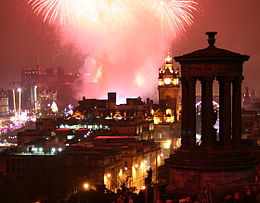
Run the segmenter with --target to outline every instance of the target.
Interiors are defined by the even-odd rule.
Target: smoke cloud
[[[74,84],[75,95],[78,100],[84,96],[87,98],[106,98],[107,92],[117,92],[117,98],[120,103],[124,102],[126,97],[135,97],[140,96],[143,98],[150,97],[157,99],[157,85],[158,69],[163,65],[167,52],[176,36],[161,29],[161,24],[149,15],[144,13],[140,14],[137,11],[135,17],[130,18],[125,25],[118,25],[112,29],[104,29],[97,26],[93,26],[89,27],[85,25],[74,24],[70,26],[62,27],[62,40],[72,43],[86,56],[84,64],[80,70],[81,75],[79,80]]]

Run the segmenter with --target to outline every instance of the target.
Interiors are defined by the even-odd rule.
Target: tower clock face
[[[172,80],[171,78],[164,78],[164,83],[167,85],[171,84]]]

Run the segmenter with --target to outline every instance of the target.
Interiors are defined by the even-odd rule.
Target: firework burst
[[[28,2],[32,7],[33,11],[38,15],[42,15],[43,16],[43,20],[44,22],[53,23],[57,23],[61,25],[64,25],[68,23],[74,22],[81,14],[81,8],[83,1],[84,0],[33,0],[29,0]]]
[[[177,33],[178,31],[185,30],[185,26],[190,26],[193,21],[193,17],[192,13],[197,9],[197,3],[193,0],[140,0],[142,1],[134,0],[63,0],[28,0],[29,3],[37,15],[43,15],[43,22],[56,23],[63,25],[70,23],[80,24],[80,22],[87,22],[84,24],[94,24],[99,26],[114,27],[121,25],[126,25],[130,16],[133,16],[135,12],[135,8],[148,11],[154,18],[159,20],[164,31],[169,31],[172,33]]]
[[[88,20],[94,23],[105,25],[113,27],[113,25],[121,25],[124,20],[126,20],[126,19],[128,12],[128,1],[122,0],[90,0],[85,6],[85,10],[87,15],[83,16]]]
[[[175,34],[181,31],[185,30],[185,26],[190,26],[193,22],[193,17],[192,13],[197,10],[197,3],[196,1],[188,0],[145,0],[141,3],[143,4],[145,8],[149,10],[153,16],[161,22],[161,27],[165,30]]]
[[[73,23],[75,24],[79,24],[82,22],[91,23],[99,25],[101,24],[107,26],[113,27],[113,25],[117,25],[121,23],[126,18],[128,9],[128,4],[126,0],[29,0],[28,2],[32,7],[33,11],[38,15],[43,15],[43,22],[53,23],[57,23],[61,25],[69,24]]]

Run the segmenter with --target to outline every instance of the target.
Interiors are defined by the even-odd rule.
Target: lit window
[[[164,81],[160,79],[158,82],[159,87],[160,86],[164,84],[163,82]]]
[[[175,85],[179,85],[179,78],[175,78],[173,81],[174,86]]]
[[[172,110],[168,108],[167,110],[166,108],[166,115],[172,115]]]

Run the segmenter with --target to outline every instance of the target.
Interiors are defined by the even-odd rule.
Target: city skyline
[[[250,4],[244,0],[92,0],[7,0],[0,6],[0,53],[0,198],[2,202],[161,202],[186,202],[190,203],[207,202],[215,203],[224,202],[257,202],[260,198],[260,89],[258,80],[260,72],[257,67],[260,63],[260,43],[258,36],[260,29],[258,25],[260,3],[254,0]]]
[[[0,38],[2,47],[0,65],[1,79],[1,85],[7,88],[9,81],[19,80],[21,70],[26,67],[34,67],[38,62],[39,57],[41,66],[48,68],[54,66],[62,66],[68,71],[72,70],[76,72],[81,68],[84,62],[84,55],[72,44],[61,42],[58,35],[52,26],[41,22],[41,18],[33,14],[31,9],[27,4],[26,0],[18,2],[9,1],[2,4],[2,8],[0,24],[4,29],[1,34]],[[217,31],[221,34],[217,38],[216,46],[223,48],[229,47],[231,51],[239,52],[243,52],[251,56],[250,61],[245,64],[245,69],[244,73],[245,79],[243,85],[255,89],[257,96],[260,90],[257,85],[258,76],[260,72],[257,68],[260,61],[259,41],[257,37],[258,30],[257,21],[259,14],[257,10],[259,2],[254,1],[249,4],[241,0],[237,1],[222,2],[214,0],[215,1],[198,1],[198,5],[199,11],[194,13],[194,23],[191,27],[187,27],[185,32],[181,33],[173,43],[171,50],[173,55],[177,56],[190,51],[196,48],[203,48],[207,46],[201,35],[206,31]],[[157,72],[159,67],[151,68],[151,75],[153,81],[157,83]],[[151,95],[157,90],[154,85],[153,90],[148,93]],[[124,71],[116,75],[124,77]],[[122,84],[125,79],[121,79],[118,84]],[[133,89],[129,97],[135,93]],[[163,60],[156,60],[161,62],[163,65]],[[112,82],[109,79],[106,84]],[[99,97],[94,94],[93,97]],[[138,94],[133,96],[140,96]]]

